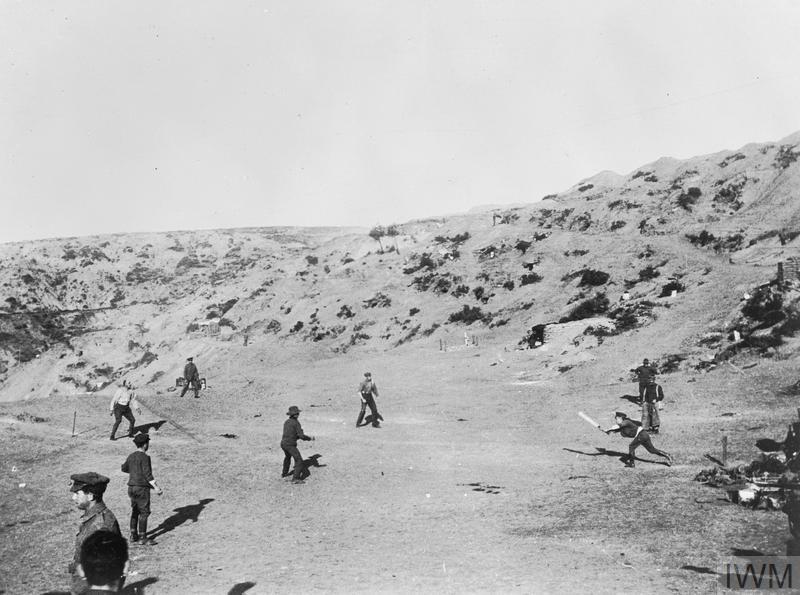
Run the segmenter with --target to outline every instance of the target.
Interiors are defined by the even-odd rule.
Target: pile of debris
[[[786,489],[782,486],[781,478],[788,469],[784,452],[773,454],[762,454],[759,459],[753,461],[749,464],[735,467],[723,467],[719,466],[701,471],[695,476],[694,480],[713,487],[725,490],[730,501],[755,509],[761,508],[767,510],[782,510],[787,498]]]

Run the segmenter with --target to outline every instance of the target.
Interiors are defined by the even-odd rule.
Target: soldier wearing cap
[[[152,473],[151,459],[148,453],[150,436],[144,432],[135,436],[133,440],[137,450],[129,455],[121,467],[122,471],[129,474],[128,493],[132,508],[130,522],[131,542],[146,546],[155,545],[155,541],[147,538],[147,523],[150,512],[150,489],[155,489],[160,496],[164,492],[157,484]]]
[[[74,474],[70,476],[72,483],[70,490],[72,494],[72,499],[83,513],[75,542],[73,561],[69,564],[68,569],[72,576],[71,593],[87,593],[89,587],[85,579],[76,573],[80,558],[81,547],[86,539],[94,533],[101,530],[110,531],[119,535],[120,529],[116,517],[103,501],[103,496],[110,479],[95,472]]]
[[[294,471],[292,479],[292,483],[300,484],[305,483],[301,477],[304,467],[303,460],[297,445],[297,439],[308,441],[314,439],[314,437],[305,435],[299,422],[298,418],[301,411],[297,406],[290,406],[287,413],[289,417],[284,423],[282,439],[280,445],[284,453],[284,458],[282,470],[282,477],[288,477],[290,463],[294,458]]]
[[[183,374],[185,382],[184,387],[179,397],[184,397],[190,386],[191,385],[193,389],[195,398],[199,398],[200,383],[199,380],[199,373],[197,368],[193,361],[193,357],[189,357],[185,365]]]
[[[378,412],[375,400],[378,395],[377,385],[372,380],[372,376],[370,372],[364,372],[364,379],[359,386],[359,392],[361,403],[361,407],[356,426],[360,427],[365,415],[366,407],[369,406],[371,413],[372,427],[380,427],[379,421],[384,420]]]
[[[639,388],[639,402],[643,402],[644,398],[645,390],[650,380],[655,378],[657,372],[654,366],[650,365],[649,360],[645,358],[641,366],[637,367],[634,371],[637,377]]]
[[[614,432],[618,432],[624,437],[633,439],[629,445],[629,453],[625,460],[625,466],[631,468],[635,467],[635,451],[638,446],[644,446],[649,452],[660,456],[666,458],[668,467],[672,464],[672,458],[669,454],[654,447],[647,431],[640,426],[637,426],[625,413],[617,411],[615,414],[615,425],[603,431],[607,434]]]

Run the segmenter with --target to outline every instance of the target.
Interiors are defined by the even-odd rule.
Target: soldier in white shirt
[[[115,422],[112,429],[110,439],[115,440],[115,434],[124,416],[129,421],[129,429],[128,436],[133,438],[134,434],[135,418],[132,412],[132,408],[135,407],[138,414],[141,414],[141,409],[136,400],[136,396],[131,385],[123,379],[110,404],[110,412],[115,418]]]

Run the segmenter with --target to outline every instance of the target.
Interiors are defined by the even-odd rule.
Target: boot
[[[359,415],[356,423],[356,427],[360,427],[364,419],[365,413],[365,411],[361,411]]]

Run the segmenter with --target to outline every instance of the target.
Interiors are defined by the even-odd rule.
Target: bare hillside
[[[568,327],[549,326],[549,336],[567,336],[565,358],[587,359],[587,350],[635,331],[675,334],[675,346],[690,360],[708,356],[709,349],[697,343],[708,332],[727,336],[744,292],[775,277],[777,263],[795,255],[800,220],[795,198],[800,179],[797,135],[776,143],[756,145],[682,161],[664,158],[624,176],[605,171],[532,205],[405,223],[382,235],[354,229],[239,229],[73,238],[1,245],[0,392],[4,400],[92,390],[126,374],[140,385],[160,386],[178,373],[184,355],[210,353],[226,344],[255,349],[304,344],[330,356],[353,350],[390,350],[406,344],[461,344],[478,340],[504,350],[534,346],[533,326],[574,322]],[[712,345],[712,352],[728,347],[722,340]],[[631,300],[620,301],[626,290]]]

